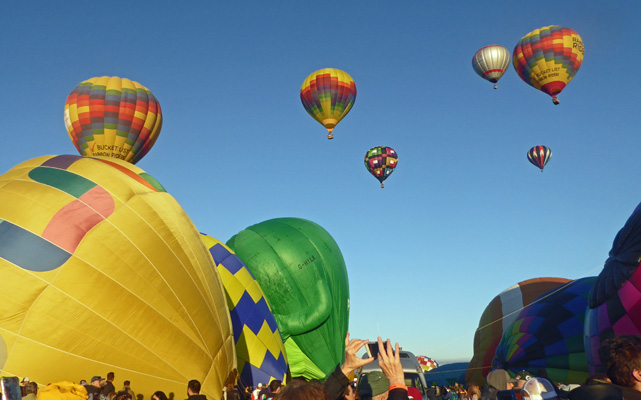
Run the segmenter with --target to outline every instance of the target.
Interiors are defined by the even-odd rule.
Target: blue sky
[[[327,229],[341,247],[349,272],[351,296],[350,331],[361,338],[390,337],[408,350],[440,360],[471,358],[474,332],[483,309],[495,295],[518,281],[545,276],[576,278],[598,274],[618,230],[641,199],[639,176],[639,96],[641,55],[638,51],[640,2],[518,2],[432,1],[276,2],[130,2],[107,2],[5,2],[0,5],[0,42],[2,79],[0,173],[29,158],[50,154],[76,154],[63,124],[64,99],[84,79],[103,75],[127,77],[149,87],[162,105],[164,125],[156,145],[138,165],[156,178],[177,199],[200,230],[224,241],[245,227],[272,218],[289,216],[310,219]],[[478,48],[498,43],[512,50],[520,38],[534,29],[555,24],[571,27],[581,35],[587,52],[581,69],[554,106],[548,96],[522,83],[511,66],[496,90],[474,73],[470,61]],[[306,114],[299,99],[300,85],[308,74],[325,66],[343,69],[354,78],[358,92],[354,108],[335,130],[335,140],[327,141],[325,129]],[[362,165],[365,151],[380,144],[393,147],[399,155],[398,167],[383,189]],[[526,153],[531,146],[547,144],[554,152],[544,174],[527,162]]]

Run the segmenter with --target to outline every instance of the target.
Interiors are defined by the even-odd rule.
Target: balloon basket
[[[384,188],[384,184],[381,184],[381,188]]]
[[[328,135],[328,139],[330,140],[334,138],[333,133],[329,133]]]
[[[498,89],[498,85],[494,85],[494,88],[495,90]]]
[[[553,100],[554,105],[558,105],[560,103],[558,99],[556,98],[558,97],[553,97],[552,102]]]

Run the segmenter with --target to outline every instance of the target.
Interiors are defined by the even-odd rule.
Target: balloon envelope
[[[639,204],[615,238],[607,260],[592,289],[589,299],[589,305],[586,315],[584,338],[587,358],[591,373],[603,372],[598,350],[603,341],[616,336],[627,335],[641,335],[641,204]]]
[[[581,37],[571,29],[555,25],[534,30],[523,37],[517,44],[513,52],[513,65],[520,78],[529,85],[553,97],[554,104],[558,104],[557,96],[573,78],[581,66],[584,56],[584,47]]]
[[[111,371],[136,383],[136,392],[149,397],[155,390],[184,394],[187,380],[199,379],[208,398],[220,399],[224,382],[236,366],[231,324],[222,286],[211,257],[192,222],[179,205],[155,179],[130,163],[113,159],[95,159],[68,155],[39,157],[22,163],[0,177],[0,331],[0,368],[3,375],[27,376],[41,383],[86,379],[100,371]]]
[[[313,222],[297,218],[277,218],[248,227],[231,238],[227,244],[246,265],[259,283],[271,307],[283,338],[292,376],[300,376],[310,379],[322,379],[342,362],[344,354],[344,340],[347,332],[349,315],[349,292],[347,272],[340,249],[328,232]]]
[[[534,371],[537,375],[544,369],[548,377],[555,381],[570,384],[583,384],[589,375],[583,340],[584,324],[588,296],[597,277],[577,279],[548,292],[523,309],[506,330],[496,350],[493,367],[512,371],[516,373],[523,370]]]
[[[389,177],[396,167],[398,162],[398,155],[393,148],[384,146],[377,146],[367,151],[364,158],[365,165],[369,172],[381,183],[381,187],[384,187],[383,182],[385,180]]]
[[[500,78],[505,74],[510,62],[510,54],[509,50],[502,46],[498,45],[489,45],[478,50],[475,54],[472,60],[472,65],[475,72],[484,79],[496,84]]]
[[[503,291],[490,302],[482,314],[474,339],[474,354],[466,374],[466,382],[485,385],[485,378],[491,369],[496,349],[504,332],[516,318],[520,310],[531,303],[541,295],[549,290],[556,288],[570,281],[569,279],[544,277],[527,280],[514,285]]]
[[[544,167],[548,162],[552,156],[552,152],[551,149],[545,146],[534,146],[528,151],[527,156],[529,161],[543,172]]]
[[[259,285],[245,265],[225,244],[210,236],[202,234],[202,237],[213,258],[224,287],[228,303],[233,329],[237,358],[239,375],[238,384],[242,393],[247,386],[255,387],[260,383],[267,383],[274,379],[285,382],[288,368],[284,345],[273,314]]]
[[[124,78],[103,76],[85,81],[78,85],[68,97],[65,104],[64,119],[69,136],[80,154],[84,156],[106,156],[124,160],[134,164],[144,157],[154,144],[162,128],[162,115],[159,103],[148,89],[136,82]]]
[[[304,81],[301,87],[300,94],[301,100],[305,109],[310,115],[327,129],[329,139],[333,138],[333,130],[338,123],[346,116],[353,106],[356,96],[356,87],[354,81],[349,74],[340,70],[331,68],[327,68],[316,71],[308,76]]]

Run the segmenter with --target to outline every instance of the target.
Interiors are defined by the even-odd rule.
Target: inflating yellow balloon
[[[36,382],[78,381],[113,371],[119,380],[130,380],[133,387],[147,399],[158,389],[184,399],[188,380],[197,379],[202,383],[202,392],[210,399],[220,399],[224,382],[235,371],[236,363],[231,323],[221,282],[212,259],[192,222],[172,196],[152,177],[130,163],[109,158],[94,159],[76,156],[44,156],[24,162],[0,177],[0,376],[28,376]]]

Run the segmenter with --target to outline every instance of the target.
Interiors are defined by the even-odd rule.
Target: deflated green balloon
[[[233,237],[226,243],[247,266],[260,285],[272,309],[284,342],[293,377],[300,376],[310,379],[324,379],[343,359],[345,337],[348,329],[349,309],[349,291],[346,267],[339,247],[326,230],[311,221],[295,218],[277,218],[248,227]]]

